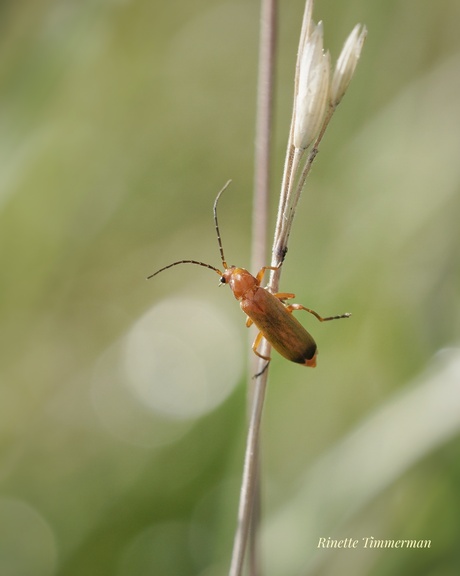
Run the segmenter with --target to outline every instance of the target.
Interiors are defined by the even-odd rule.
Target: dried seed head
[[[310,21],[311,32],[306,39],[299,58],[299,67],[296,99],[295,97],[294,131],[293,143],[296,148],[305,149],[310,145],[320,129],[329,97],[330,71],[330,58],[329,53],[323,53],[323,30],[321,22],[317,25]]]
[[[348,37],[344,45],[341,53],[337,61],[331,84],[331,90],[330,101],[332,106],[335,107],[338,105],[346,91],[353,75],[367,34],[367,30],[365,26],[357,24]]]

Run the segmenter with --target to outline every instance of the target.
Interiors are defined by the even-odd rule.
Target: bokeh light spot
[[[42,576],[48,576],[55,573],[57,558],[57,548],[54,534],[49,524],[36,510],[23,501],[4,498],[0,500],[0,574],[11,576],[23,576],[27,575]]]
[[[149,310],[128,329],[126,335],[112,345],[101,355],[93,371],[92,399],[94,408],[104,427],[116,438],[139,446],[158,447],[175,441],[188,431],[194,420],[213,410],[225,400],[237,384],[241,375],[243,350],[241,333],[219,308],[204,301],[186,298],[172,298],[163,301]]]
[[[130,330],[125,340],[124,351],[124,366],[127,382],[141,402],[152,409],[174,418],[193,418],[201,416],[218,406],[228,395],[237,383],[241,373],[241,360],[242,352],[239,334],[219,309],[201,300],[175,298],[164,301],[147,312]]]

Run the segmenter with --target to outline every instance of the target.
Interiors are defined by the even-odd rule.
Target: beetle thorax
[[[241,300],[248,291],[253,291],[259,287],[259,285],[256,278],[250,274],[247,270],[232,266],[224,271],[223,277],[225,281],[230,287],[236,299]]]

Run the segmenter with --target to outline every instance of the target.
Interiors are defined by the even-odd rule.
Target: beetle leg
[[[259,286],[261,282],[266,271],[267,270],[277,270],[281,267],[282,263],[282,262],[277,266],[276,267],[270,266],[265,266],[260,269],[256,276],[256,279],[258,283]]]
[[[308,312],[317,318],[321,322],[328,321],[336,319],[347,318],[352,315],[350,313],[346,313],[341,315],[326,317],[322,317],[315,311],[311,309],[307,308],[300,304],[292,304],[285,307],[288,312],[292,312],[294,310],[304,310]]]
[[[295,294],[291,293],[274,293],[276,294],[272,294],[281,301],[282,301],[294,298],[295,296]]]
[[[257,349],[260,344],[263,337],[263,333],[259,332],[256,337],[253,343],[252,348],[253,352],[259,357],[267,361],[265,365],[260,372],[256,373],[253,377],[253,379],[254,379],[262,375],[266,370],[267,369],[270,362],[271,358],[263,355],[258,352]]]
[[[263,337],[263,333],[259,332],[256,337],[253,343],[252,348],[253,352],[259,357],[269,362],[272,358],[263,355],[258,352],[257,349],[259,346]]]
[[[269,365],[270,361],[267,361],[261,371],[253,375],[252,379],[254,379],[262,375],[267,369]]]

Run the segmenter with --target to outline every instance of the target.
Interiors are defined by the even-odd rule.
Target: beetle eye
[[[221,285],[226,284],[226,280],[224,276],[223,275],[220,279],[220,280],[219,284]]]

